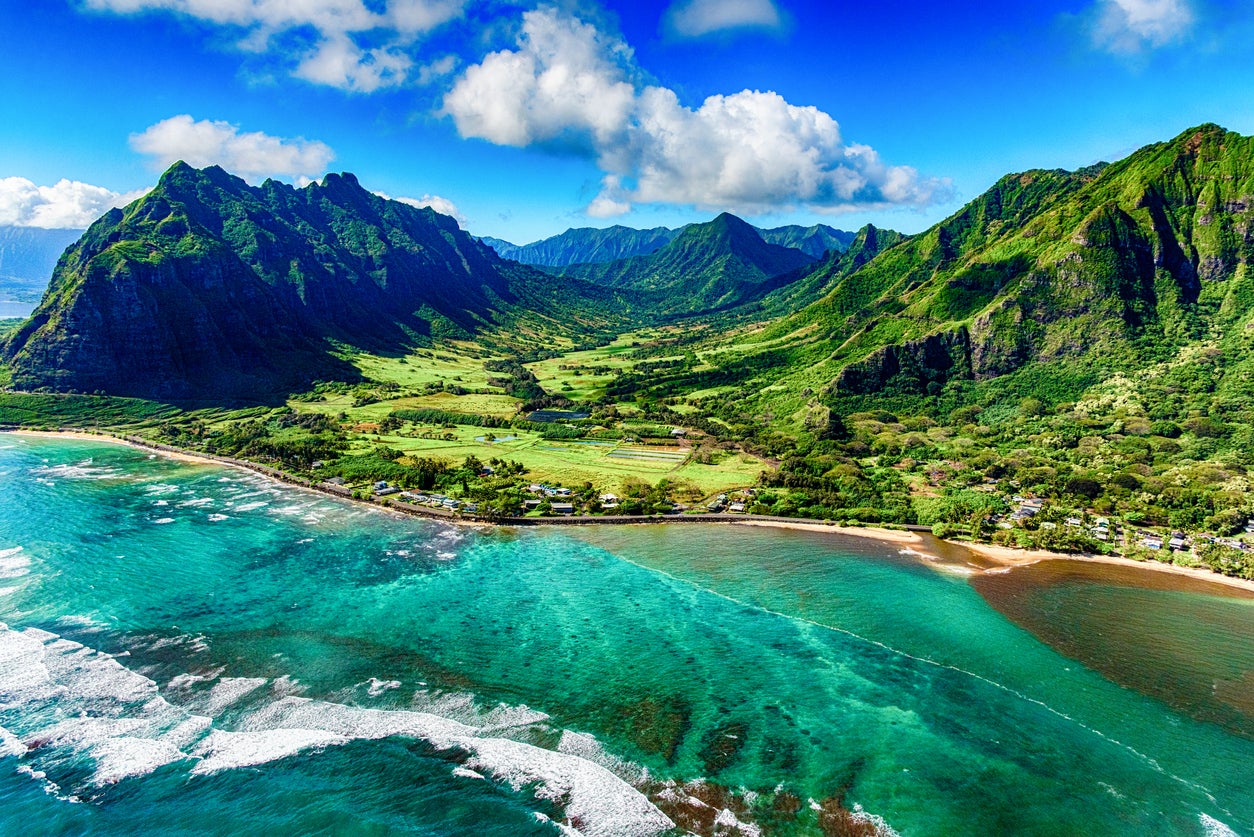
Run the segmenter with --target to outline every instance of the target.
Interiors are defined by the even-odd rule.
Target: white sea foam
[[[224,709],[236,703],[244,697],[267,684],[268,680],[264,678],[222,678],[195,704],[196,710],[215,716]]]
[[[538,797],[563,804],[566,815],[582,824],[581,832],[590,837],[629,837],[658,834],[673,828],[674,824],[639,791],[603,767],[580,758],[505,739],[475,739],[467,747],[473,755],[465,764],[470,768],[485,772],[519,790],[531,786]]]
[[[166,687],[166,691],[181,691],[189,689],[200,683],[209,682],[217,679],[226,668],[222,667],[201,674],[189,673],[183,673],[171,678]],[[150,647],[156,648],[161,647],[159,643],[167,641],[162,640]]]
[[[92,778],[93,785],[113,784],[127,777],[146,775],[167,764],[186,759],[186,755],[174,745],[159,738],[150,738],[123,736],[106,736],[91,747],[91,754],[98,764]]]
[[[371,677],[368,683],[368,694],[373,697],[377,697],[386,691],[397,689],[401,686],[401,682],[396,680],[384,681]]]
[[[1237,833],[1230,827],[1224,823],[1202,812],[1199,816],[1199,820],[1206,837],[1237,837]]]
[[[169,524],[175,522],[175,518],[169,517],[161,518],[152,521],[154,525],[164,525]]]
[[[557,748],[559,752],[578,757],[602,766],[626,781],[636,783],[643,781],[649,776],[647,770],[639,765],[620,759],[606,751],[593,735],[566,730],[562,734]]]
[[[117,468],[93,466],[93,459],[89,458],[75,464],[44,465],[31,469],[31,473],[43,477],[57,477],[69,479],[89,479],[96,480],[125,478],[124,472]]]
[[[152,505],[158,507],[165,507],[169,505],[168,501],[160,499],[153,501]]]
[[[450,561],[456,558],[456,553],[450,552],[439,552],[435,555],[439,560],[446,561]]]
[[[880,816],[865,811],[860,804],[855,803],[850,813],[853,821],[873,826],[878,837],[901,837],[898,833]]]
[[[87,754],[94,763],[93,784],[109,784],[128,776],[147,774],[165,764],[185,759],[179,744],[197,737],[208,727],[209,719],[195,719],[158,696],[155,682],[122,666],[114,657],[38,629],[15,630],[0,628],[0,707],[20,709],[24,721],[33,726],[27,737],[39,740],[43,748],[66,748]]]
[[[421,712],[362,709],[289,696],[259,710],[240,723],[244,731],[284,733],[265,742],[280,752],[279,743],[304,740],[314,744],[335,744],[334,735],[346,740],[404,736],[424,739],[440,750],[462,751],[467,754],[466,767],[502,781],[518,791],[531,786],[538,797],[563,804],[569,817],[585,824],[583,833],[592,837],[615,835],[655,835],[673,827],[673,823],[635,788],[605,768],[580,757],[506,739],[478,737],[482,731],[459,722]],[[310,736],[299,740],[296,733],[320,731],[331,737]]]
[[[714,823],[715,829],[714,833],[719,834],[735,835],[739,837],[760,837],[761,829],[757,825],[740,821],[730,809],[721,809],[716,816]]]
[[[452,772],[453,775],[458,777],[475,779],[480,780],[485,780],[485,777],[481,774],[475,771],[462,767],[457,767]]]
[[[549,721],[550,716],[540,711],[531,709],[525,705],[513,706],[505,704],[498,704],[495,708],[481,715],[480,720],[476,725],[480,730],[480,734],[494,733],[517,728],[535,725]]]
[[[207,516],[207,520],[211,522],[220,522],[229,519],[228,515],[218,513],[214,513]]]
[[[23,756],[27,751],[25,745],[14,735],[8,730],[0,726],[0,758],[11,756]]]
[[[23,548],[19,546],[0,550],[0,579],[12,579],[27,575],[30,571],[30,558],[23,553]]]
[[[266,680],[226,677],[182,708],[166,701],[152,680],[126,668],[114,657],[38,629],[12,630],[0,623],[0,709],[17,708],[40,744],[41,758],[63,747],[87,754],[95,764],[91,784],[102,785],[145,774],[172,763],[197,761],[190,771],[197,774],[263,764],[304,752],[361,740],[374,740],[395,736],[418,738],[450,756],[465,773],[491,778],[559,804],[587,837],[655,835],[674,826],[638,789],[586,755],[601,759],[591,738],[570,734],[557,751],[490,735],[494,731],[544,722],[544,715],[524,707],[500,706],[481,715],[487,725],[473,725],[425,712],[367,709],[282,694],[298,686],[286,677],[274,681],[269,702],[235,716],[235,730],[217,729],[209,716],[256,692]],[[209,676],[188,674],[171,680],[168,689],[191,692]],[[5,753],[30,755],[22,742],[7,734],[0,738]]]
[[[263,508],[269,505],[269,503],[265,501],[257,501],[234,506],[235,512],[248,512]]]
[[[326,731],[303,729],[279,729],[249,732],[233,732],[215,729],[193,752],[201,760],[191,771],[196,774],[206,774],[234,768],[259,765],[289,757],[309,749],[347,743],[349,739]]]
[[[181,501],[177,505],[178,507],[197,508],[208,506],[213,504],[214,502],[213,498],[205,497]]]
[[[297,695],[305,691],[305,687],[295,678],[285,674],[279,677],[274,679],[271,688],[272,693],[281,697]],[[274,654],[276,658],[281,657],[281,654]]]
[[[176,493],[182,489],[178,485],[163,483],[155,483],[145,487],[145,493],[153,495],[160,495]]]

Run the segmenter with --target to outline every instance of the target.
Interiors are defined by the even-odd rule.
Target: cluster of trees
[[[535,375],[518,360],[487,360],[483,366],[490,375],[488,382],[489,386],[502,388],[509,396],[522,401],[522,411],[567,407],[571,404],[565,396],[550,394],[543,389]]]
[[[217,455],[273,464],[295,471],[308,471],[315,462],[335,459],[348,447],[348,437],[338,422],[325,415],[316,413],[298,413],[288,408],[263,417],[240,420],[219,428],[211,428],[199,419],[167,422],[161,425],[156,436],[159,440],[176,446],[200,450]]]

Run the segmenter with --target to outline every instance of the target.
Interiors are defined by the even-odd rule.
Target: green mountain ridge
[[[801,251],[765,242],[755,228],[733,215],[724,212],[708,223],[687,225],[673,241],[651,254],[600,264],[580,264],[564,268],[561,275],[574,277],[602,287],[639,294],[659,308],[667,308],[669,318],[707,315],[755,302],[778,287],[782,277],[797,278],[797,271],[813,264],[814,259]]]
[[[463,336],[508,325],[520,332],[569,332],[590,325],[568,300],[587,290],[586,308],[595,308],[596,291],[505,260],[461,231],[451,218],[372,195],[350,175],[334,175],[300,190],[271,180],[256,188],[216,167],[199,171],[179,162],[165,173],[154,190],[128,207],[107,212],[62,258],[40,306],[4,347],[15,386],[164,398],[250,398],[302,388],[315,378],[353,379],[359,373],[335,356],[338,344],[386,352],[444,337]]]
[[[1098,351],[1102,365],[1131,368],[1168,358],[1193,340],[1233,339],[1244,333],[1251,314],[1250,262],[1254,255],[1254,140],[1207,124],[1141,150],[1119,162],[1076,171],[1038,170],[1008,175],[948,219],[924,232],[900,241],[861,266],[838,277],[823,298],[774,322],[762,333],[765,341],[793,340],[796,355],[826,372],[828,397],[886,392],[936,394],[951,381],[983,381],[1014,373],[1034,363],[1079,362]]]

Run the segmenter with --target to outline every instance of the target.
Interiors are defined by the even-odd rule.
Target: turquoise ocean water
[[[1254,834],[1254,600],[1105,568],[1060,572],[1054,563],[986,577],[941,570],[893,545],[827,534],[733,527],[601,527],[570,530],[469,530],[391,516],[275,484],[246,472],[174,462],[120,446],[4,435],[0,444],[0,834],[265,833],[483,835],[680,833],[671,823],[723,833],[820,834],[856,825],[907,835]],[[859,814],[836,822],[825,813],[837,805]]]

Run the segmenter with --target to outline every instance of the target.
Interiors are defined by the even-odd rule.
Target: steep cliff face
[[[1208,124],[1188,131],[1170,142],[1148,146],[1120,162],[1075,172],[1039,171],[1008,176],[946,221],[884,252],[843,278],[824,299],[795,314],[780,328],[822,330],[833,347],[833,392],[866,392],[915,380],[912,391],[921,392],[960,372],[977,381],[1006,374],[1036,360],[1098,358],[1132,365],[1159,357],[1190,340],[1233,333],[1250,321],[1250,267],[1254,262],[1254,140]],[[924,357],[938,340],[955,363],[943,371]]]
[[[335,355],[336,344],[391,351],[441,335],[454,336],[505,323],[529,310],[545,310],[555,316],[572,303],[571,286],[500,257],[459,229],[452,218],[378,197],[362,188],[351,175],[334,175],[300,190],[271,181],[255,188],[217,168],[198,170],[176,163],[147,196],[100,219],[62,259],[39,309],[8,343],[5,351],[16,387],[87,391],[171,399],[253,397],[299,388],[318,378],[354,379],[356,372]]]
[[[834,384],[838,391],[849,394],[869,394],[888,389],[936,394],[948,381],[956,379],[971,379],[973,375],[972,347],[969,334],[964,327],[952,332],[930,335],[922,339],[885,347],[875,352],[864,360],[850,364],[844,368]]]

